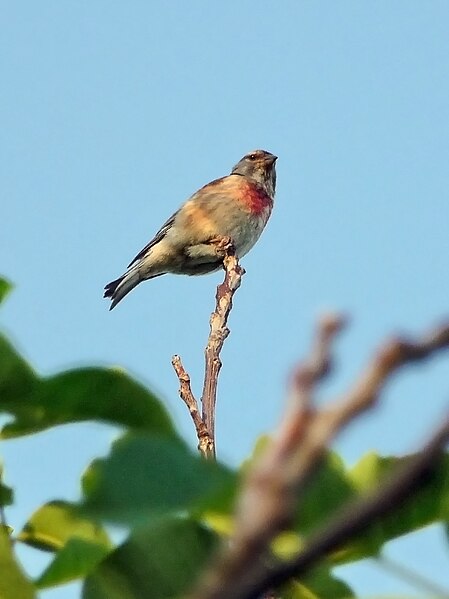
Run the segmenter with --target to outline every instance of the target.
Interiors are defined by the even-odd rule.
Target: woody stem
[[[202,398],[202,419],[213,445],[213,456],[215,456],[215,411],[219,373],[222,365],[220,354],[225,340],[230,332],[227,326],[227,322],[233,303],[233,297],[240,285],[244,270],[239,265],[234,246],[229,239],[223,239],[220,244],[220,248],[224,253],[223,264],[225,272],[224,281],[217,287],[216,298],[216,307],[210,318],[210,332],[205,351],[205,374]]]

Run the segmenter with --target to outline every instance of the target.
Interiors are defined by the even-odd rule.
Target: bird
[[[104,297],[111,299],[110,311],[133,289],[141,282],[169,273],[191,275],[200,275],[218,271],[223,264],[223,255],[217,248],[217,239],[226,237],[230,239],[239,258],[243,257],[256,243],[267,223],[272,211],[276,185],[276,164],[277,156],[265,150],[256,150],[248,153],[233,167],[229,175],[212,181],[204,186],[195,193],[165,222],[153,238],[134,258],[123,275],[105,286]]]

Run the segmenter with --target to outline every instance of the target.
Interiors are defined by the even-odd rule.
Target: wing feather
[[[129,268],[144,257],[149,250],[160,241],[163,239],[173,224],[176,217],[179,211],[179,210],[173,214],[164,224],[152,239],[134,258],[127,267]]]

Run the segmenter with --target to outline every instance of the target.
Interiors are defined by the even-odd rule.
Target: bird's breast
[[[245,182],[240,191],[240,200],[243,205],[243,207],[253,215],[263,217],[268,213],[267,218],[271,212],[273,201],[271,197],[264,191],[262,187],[253,184],[249,182]]]

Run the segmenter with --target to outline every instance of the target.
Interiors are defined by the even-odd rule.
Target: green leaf
[[[171,599],[188,591],[209,559],[216,546],[216,538],[211,531],[190,520],[171,519],[157,522],[137,531],[121,546],[106,558],[86,580],[83,591],[82,599],[140,599],[147,597],[153,599]]]
[[[282,589],[281,594],[283,599],[318,599],[322,598],[343,599],[348,599],[355,596],[352,589],[344,582],[334,576],[326,566],[321,566],[314,569],[308,574],[300,580],[295,580],[290,582]]]
[[[332,599],[348,599],[355,596],[352,589],[344,582],[338,578],[330,571],[329,566],[323,565],[315,568],[311,571],[299,581],[295,581],[294,584],[300,583],[309,590],[319,597],[322,598],[332,597]]]
[[[307,542],[307,536],[326,522],[340,508],[348,502],[383,485],[387,476],[413,456],[397,457],[381,457],[373,453],[364,456],[356,466],[348,470],[339,456],[329,451],[322,462],[321,466],[304,490],[299,503],[294,529],[299,533],[301,542]],[[359,559],[376,556],[384,544],[389,541],[433,523],[449,520],[449,454],[446,454],[435,472],[423,481],[420,489],[391,514],[374,523],[355,539],[333,553],[330,557],[334,565],[347,563]],[[244,464],[244,469],[248,469],[251,464],[264,449],[269,441],[265,436],[258,440],[254,454],[250,461]]]
[[[323,459],[320,467],[307,486],[299,504],[295,528],[303,535],[308,534],[318,526],[338,508],[356,495],[350,480],[348,479],[343,460],[335,452],[328,452]]]
[[[153,431],[174,436],[175,432],[168,414],[154,394],[119,369],[93,368],[86,368],[63,372],[48,378],[39,378],[5,338],[0,335],[0,412],[10,413],[15,419],[4,426],[0,436],[5,439],[41,431],[53,426],[89,420],[98,420],[128,427],[138,430]]]
[[[348,477],[344,462],[339,455],[329,450],[323,458],[320,466],[303,491],[298,507],[295,523],[295,529],[303,536],[307,535],[318,526],[340,506],[357,495],[351,480]],[[241,467],[242,472],[246,473],[265,451],[269,444],[270,436],[262,435],[257,441],[250,459],[245,461]]]
[[[403,502],[386,516],[366,529],[363,534],[358,537],[347,546],[348,554],[339,557],[338,563],[343,563],[357,558],[375,556],[386,542],[404,535],[418,530],[426,526],[445,520],[448,514],[449,498],[449,454],[445,454],[434,472],[423,478],[420,488],[409,498]],[[349,472],[349,477],[358,490],[365,492],[379,488],[387,476],[393,473],[395,468],[402,466],[416,454],[400,458],[380,457],[371,453],[363,457],[355,467]]]
[[[80,515],[74,505],[68,502],[56,500],[44,505],[35,512],[19,534],[17,539],[31,546],[48,551],[56,551],[60,549],[73,537],[98,545],[108,551],[112,546],[108,536],[104,530],[99,524]]]
[[[110,549],[103,545],[79,538],[72,537],[56,555],[54,559],[39,578],[36,583],[37,588],[47,588],[67,583],[80,578],[84,578],[93,571],[98,564],[110,553]]]
[[[10,343],[4,336],[0,334],[0,412],[17,412],[19,415],[31,410],[32,406],[26,406],[27,398],[31,397],[38,383],[38,380],[35,373],[25,360],[19,355]]]
[[[209,462],[190,452],[183,443],[177,440],[153,435],[129,434],[118,440],[113,446],[111,454],[105,459],[95,461],[90,468],[84,481],[85,504],[84,509],[88,513],[110,520],[133,525],[149,517],[180,510],[199,511],[206,509],[213,509],[217,511],[230,510],[236,483],[235,476],[229,469],[215,462]]]
[[[6,524],[2,524],[4,523],[0,524],[0,529],[5,532],[6,532],[7,535],[10,536],[13,534],[14,530],[14,528]]]
[[[35,598],[35,594],[34,589],[31,583],[25,576],[16,561],[12,549],[11,539],[8,534],[4,529],[0,528],[0,595],[1,599],[31,599]]]
[[[328,453],[320,469],[305,489],[299,505],[295,527],[297,531],[306,536],[329,519],[335,511],[356,497],[381,487],[387,476],[413,456],[399,457],[380,457],[372,453],[364,456],[356,466],[350,470],[346,470],[342,461],[336,454]],[[388,515],[371,525],[360,535],[332,554],[331,559],[333,564],[341,564],[377,555],[385,543],[426,526],[449,518],[449,453],[442,460],[436,471],[425,480],[418,491]]]
[[[3,474],[3,467],[0,463],[0,507],[10,505],[13,503],[13,490],[2,482]]]
[[[13,502],[13,490],[9,487],[0,482],[0,506],[4,506],[11,505]]]
[[[13,286],[12,285],[9,281],[2,277],[0,277],[0,303],[1,303],[5,300],[7,296],[11,291]]]
[[[373,523],[360,534],[331,555],[330,560],[335,566],[378,555],[384,544],[403,535],[416,531],[424,527],[444,520],[449,513],[449,454],[446,454],[434,472],[422,481],[422,485],[411,497],[404,501],[388,515]],[[313,480],[311,486],[305,489],[303,502],[299,505],[297,529],[303,533],[311,531],[311,521],[317,528],[332,517],[332,512],[346,504],[348,500],[377,489],[383,485],[387,477],[413,456],[397,457],[382,457],[370,452],[365,456],[350,470],[345,471],[340,463],[328,459],[322,472]],[[320,495],[327,497],[321,500]]]
[[[301,583],[297,581],[294,581],[285,586],[280,592],[282,599],[320,599],[319,595],[318,595]]]

